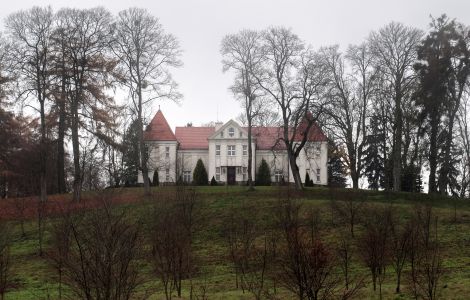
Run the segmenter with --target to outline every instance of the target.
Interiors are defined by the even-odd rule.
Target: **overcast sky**
[[[250,0],[194,0],[190,1],[176,0],[159,1],[155,0],[112,0],[107,1],[89,0],[70,0],[66,1],[52,0],[2,0],[0,16],[3,20],[10,13],[36,5],[43,6],[50,5],[56,10],[62,7],[90,8],[96,6],[104,6],[114,14],[123,9],[134,6],[148,9],[152,14],[159,18],[166,31],[175,35],[178,39],[184,52],[182,58],[184,66],[174,71],[174,76],[184,97],[179,105],[167,102],[155,102],[146,114],[149,116],[156,112],[159,104],[172,128],[191,122],[196,126],[211,121],[225,121],[236,117],[241,111],[240,107],[228,90],[233,78],[231,73],[222,73],[220,44],[224,35],[237,32],[242,29],[263,29],[272,25],[289,27],[302,39],[315,48],[335,44],[339,44],[343,49],[349,45],[359,43],[367,37],[370,31],[375,30],[391,21],[397,21],[426,30],[430,21],[429,15],[438,16],[444,13],[470,26],[470,0],[361,0],[291,1],[266,0],[262,1]]]

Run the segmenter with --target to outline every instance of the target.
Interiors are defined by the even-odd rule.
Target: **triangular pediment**
[[[248,134],[246,130],[242,127],[235,121],[231,119],[214,132],[208,139],[223,139],[240,138],[239,131],[240,133],[241,131],[243,135],[241,138],[247,138]],[[229,136],[229,128],[234,128],[235,132],[234,136],[232,137]],[[224,132],[223,136],[221,136],[221,132]]]

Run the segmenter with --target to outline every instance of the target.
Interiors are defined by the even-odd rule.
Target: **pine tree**
[[[130,125],[127,130],[123,138],[123,157],[124,171],[123,177],[125,182],[127,186],[133,186],[137,184],[138,175],[139,171],[139,157],[138,140],[139,142],[138,133],[138,123],[135,119]]]
[[[382,141],[383,141],[385,132],[383,127],[379,121],[379,117],[375,115],[370,118],[370,126],[371,132],[367,135],[366,139],[365,162],[365,174],[368,180],[369,186],[370,189],[377,190],[381,187],[384,188],[385,186],[385,163],[383,155],[384,149]]]
[[[307,187],[312,187],[314,186],[313,181],[314,180],[311,180],[308,172],[306,172],[305,181],[304,186]]]
[[[213,176],[210,183],[211,186],[217,186],[218,184],[214,176]]]
[[[346,174],[345,169],[341,160],[341,155],[340,151],[332,141],[329,141],[328,146],[329,150],[328,156],[329,160],[328,161],[328,186],[333,187],[345,187],[347,179],[346,178]],[[313,181],[312,184],[313,186]]]
[[[198,159],[196,166],[193,173],[193,183],[196,185],[207,185],[208,183],[208,175],[205,167],[204,164],[201,159]]]
[[[268,186],[271,185],[271,174],[270,169],[267,163],[263,158],[259,167],[256,181],[256,185],[264,186]]]

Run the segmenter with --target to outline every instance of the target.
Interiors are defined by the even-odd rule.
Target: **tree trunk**
[[[395,103],[396,107],[395,108],[395,130],[394,134],[393,157],[393,190],[397,192],[401,191],[401,164],[402,134],[402,130],[403,126],[402,121],[401,96],[397,94]]]
[[[446,137],[444,152],[444,159],[441,170],[439,178],[439,192],[443,194],[447,193],[447,189],[449,185],[449,176],[451,165],[451,152],[453,136],[453,129],[455,114],[451,113],[449,117],[448,133]]]
[[[71,110],[72,114],[71,126],[72,138],[73,157],[74,169],[73,195],[73,201],[77,202],[80,201],[81,193],[81,177],[80,156],[78,128],[78,102],[77,95],[75,95],[75,99],[72,100]]]
[[[294,179],[295,186],[297,190],[301,190],[304,188],[303,187],[299,171],[298,167],[296,163],[296,158],[294,154],[292,152],[290,148],[288,148],[288,157],[292,173],[292,175]],[[287,178],[287,181],[289,185],[290,178]]]
[[[435,116],[432,122],[431,126],[430,145],[430,149],[429,160],[430,168],[428,188],[428,192],[429,194],[437,192],[436,191],[436,180],[437,158],[437,136],[438,124],[438,120],[435,120]]]
[[[143,125],[141,111],[139,111],[138,120],[139,118],[139,131],[138,129],[139,137],[139,146],[140,162],[140,166],[142,174],[144,186],[144,192],[146,196],[150,196],[151,195],[150,184],[148,176],[147,155],[147,153],[143,136]]]
[[[41,130],[40,151],[40,201],[46,202],[47,198],[47,184],[46,173],[47,155],[46,134],[45,113],[44,100],[41,96],[39,97],[40,107]],[[41,90],[37,93],[40,94]]]
[[[249,190],[251,191],[255,190],[254,189],[252,174],[252,129],[251,116],[247,116],[248,118],[248,168],[248,182]]]
[[[65,77],[62,78],[62,83],[61,98],[58,104],[59,108],[59,118],[58,129],[57,152],[57,185],[58,183],[57,190],[58,193],[66,193],[65,180],[65,152],[64,148],[65,126],[65,120],[66,116],[65,105]]]

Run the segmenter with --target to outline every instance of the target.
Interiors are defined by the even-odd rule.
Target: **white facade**
[[[177,133],[176,137],[177,141],[147,141],[150,150],[149,171],[149,178],[152,180],[154,170],[159,171],[159,183],[174,183],[180,178],[186,182],[192,182],[193,172],[198,159],[202,160],[207,171],[209,182],[213,176],[218,183],[239,184],[247,183],[248,175],[248,141],[246,129],[231,119],[228,123],[215,127],[212,134],[206,137],[207,149],[181,149]],[[302,181],[304,182],[307,171],[314,184],[326,185],[328,181],[327,176],[327,141],[309,141],[305,146],[297,159],[297,163]],[[252,171],[253,180],[256,180],[256,173],[263,158],[270,166],[272,182],[288,181],[294,182],[287,156],[287,150],[258,149],[255,135],[252,141]],[[142,177],[139,173],[139,182],[142,182]]]

